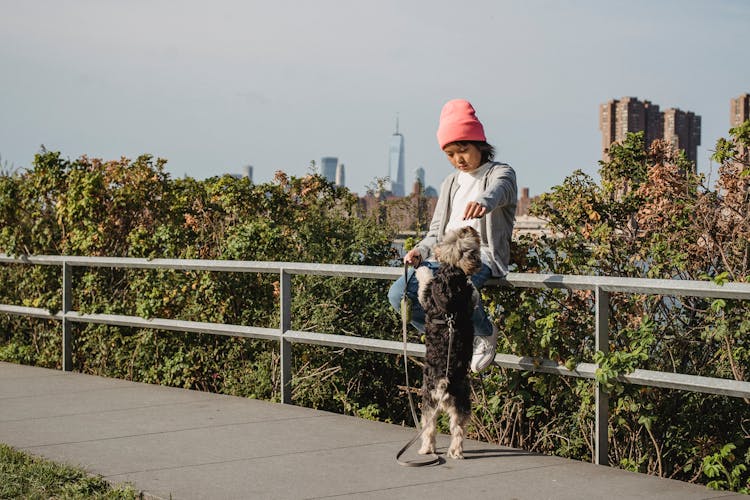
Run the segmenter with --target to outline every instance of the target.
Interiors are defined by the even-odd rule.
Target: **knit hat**
[[[474,108],[468,101],[461,99],[454,99],[446,103],[442,109],[437,134],[437,138],[441,149],[451,142],[460,141],[486,141],[484,130],[482,125],[476,116]]]

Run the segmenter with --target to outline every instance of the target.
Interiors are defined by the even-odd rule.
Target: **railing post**
[[[72,309],[72,266],[66,262],[62,263],[62,311],[63,315],[62,324],[62,367],[63,371],[72,371],[72,326],[67,316]]]
[[[292,371],[291,367],[292,361],[292,346],[290,342],[284,338],[284,333],[291,329],[291,275],[282,268],[280,272],[280,328],[281,332],[280,345],[280,363],[281,385],[281,402],[285,404],[292,404],[291,392],[292,388],[291,385]]]
[[[595,402],[596,406],[594,464],[609,465],[608,456],[608,427],[609,405],[609,396],[602,388],[599,382],[595,382]],[[603,290],[597,285],[595,292],[595,350],[609,353],[609,292]]]

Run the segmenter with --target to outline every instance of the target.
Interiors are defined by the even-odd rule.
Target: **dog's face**
[[[467,276],[474,274],[481,268],[481,255],[480,250],[481,244],[479,235],[477,231],[470,227],[463,227],[458,229],[447,232],[441,242],[436,246],[434,250],[437,260],[442,263],[461,268]]]

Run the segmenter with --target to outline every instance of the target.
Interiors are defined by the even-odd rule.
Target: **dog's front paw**
[[[433,273],[431,269],[426,266],[422,266],[416,269],[416,275],[418,282],[418,299],[421,305],[425,308],[426,302],[425,295],[427,288],[429,284],[433,278]]]
[[[461,447],[459,447],[455,449],[454,448],[450,448],[447,454],[448,457],[454,459],[463,459],[465,458]]]
[[[423,455],[429,454],[433,454],[435,453],[435,449],[434,445],[428,444],[423,444],[421,448],[419,449],[418,454]]]
[[[417,279],[420,283],[425,284],[425,285],[431,281],[433,277],[433,272],[428,266],[422,266],[418,268],[415,271]]]

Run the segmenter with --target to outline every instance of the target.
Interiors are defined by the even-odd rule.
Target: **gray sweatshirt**
[[[480,234],[483,247],[488,247],[493,258],[489,264],[494,277],[503,277],[507,275],[510,256],[510,244],[515,218],[517,199],[516,173],[508,164],[493,162],[483,178],[484,190],[475,201],[487,208],[487,212],[482,218]],[[452,203],[457,187],[456,178],[460,171],[456,171],[447,177],[441,185],[437,203],[429,229],[424,239],[416,245],[423,260],[430,258],[435,244],[441,241],[452,210]],[[455,207],[460,211],[466,207]]]

